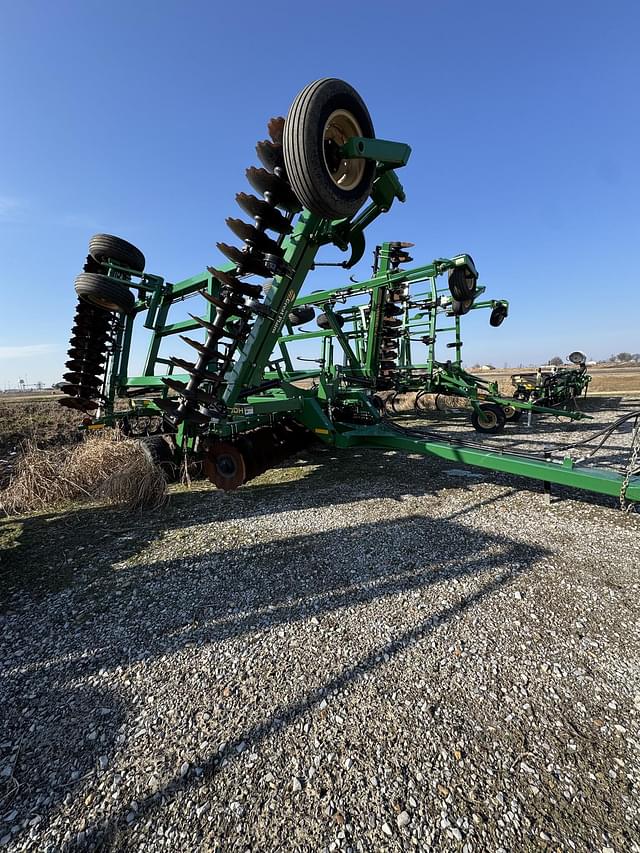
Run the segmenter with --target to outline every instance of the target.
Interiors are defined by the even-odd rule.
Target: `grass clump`
[[[0,507],[8,516],[52,509],[73,501],[84,500],[123,505],[132,510],[158,507],[167,501],[167,483],[164,475],[139,441],[109,435],[89,436],[78,445],[43,449],[31,440],[25,444],[13,475],[6,489],[0,493]]]

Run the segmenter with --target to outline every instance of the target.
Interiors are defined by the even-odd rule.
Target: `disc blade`
[[[71,408],[81,411],[86,411],[96,409],[99,407],[99,403],[91,400],[75,397],[64,397],[58,400],[58,403],[64,407]]]
[[[208,271],[225,286],[229,289],[245,295],[256,297],[261,295],[262,289],[261,285],[254,285],[241,281],[232,274],[213,267],[209,265]],[[205,295],[204,290],[201,294]]]
[[[283,149],[281,144],[276,144],[269,140],[259,141],[256,145],[256,152],[259,159],[263,166],[272,172],[278,168],[284,168],[284,164]]]
[[[246,171],[246,176],[253,189],[265,196],[268,202],[284,209],[292,214],[301,211],[301,205],[288,183],[278,176],[263,168],[249,167]]]
[[[223,374],[214,373],[203,368],[199,368],[193,363],[177,358],[169,358],[170,363],[179,368],[183,369],[192,376],[193,376],[205,381],[220,382],[223,378]]]
[[[282,145],[283,139],[283,134],[285,122],[285,118],[281,116],[279,117],[272,117],[268,123],[267,129],[273,143],[277,145]]]
[[[259,230],[253,225],[246,223],[242,220],[230,217],[225,220],[227,225],[238,238],[253,245],[260,250],[274,254],[282,255],[283,249],[264,232]]]
[[[270,277],[271,273],[263,263],[260,255],[243,251],[234,246],[219,242],[216,245],[220,252],[237,265],[240,273],[248,274],[251,273],[265,277]]]
[[[202,355],[206,357],[208,356],[210,351],[205,345],[186,336],[180,335],[179,337],[186,343],[193,348]]]
[[[222,325],[233,315],[241,317],[249,317],[250,313],[244,304],[237,301],[237,295],[232,293],[228,295],[228,301],[224,302],[204,292],[202,294],[203,298],[215,306],[218,310],[218,316],[222,318]],[[206,322],[195,316],[190,314],[193,319],[203,324]],[[205,328],[211,325],[209,323]],[[216,324],[216,331],[218,327]]]
[[[277,209],[269,205],[266,201],[259,199],[255,196],[245,193],[237,193],[236,200],[239,205],[246,213],[259,221],[264,227],[282,234],[289,234],[292,230],[292,225]]]

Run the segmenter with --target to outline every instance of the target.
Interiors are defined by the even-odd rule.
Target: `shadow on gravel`
[[[15,595],[44,595],[65,589],[87,571],[96,576],[102,566],[108,570],[113,563],[134,557],[147,545],[170,531],[210,522],[246,520],[278,512],[298,511],[376,499],[389,499],[401,502],[410,497],[429,496],[436,503],[446,500],[446,490],[467,490],[471,496],[467,513],[486,504],[475,499],[472,488],[479,483],[491,483],[509,487],[507,492],[489,500],[499,502],[520,489],[542,492],[542,483],[486,470],[466,469],[481,476],[468,480],[447,475],[450,463],[427,457],[416,457],[399,452],[362,449],[343,453],[318,444],[283,466],[287,471],[275,469],[235,492],[225,493],[204,482],[196,483],[194,489],[171,493],[170,503],[162,509],[138,514],[107,506],[75,505],[65,510],[22,517],[0,519],[0,613]],[[616,499],[554,486],[555,496],[608,507],[616,506]],[[619,455],[611,455],[611,464],[620,462]]]
[[[188,646],[204,647],[316,618],[326,618],[346,607],[364,606],[382,597],[399,595],[463,577],[478,577],[476,590],[428,614],[409,630],[399,631],[392,640],[352,661],[325,683],[302,692],[297,700],[268,710],[263,721],[231,737],[225,751],[197,757],[205,777],[214,776],[222,764],[234,761],[241,741],[253,748],[315,707],[330,690],[343,689],[371,671],[425,639],[437,627],[469,611],[548,554],[544,548],[526,546],[510,538],[470,529],[452,520],[409,515],[383,522],[364,523],[318,533],[218,550],[208,541],[201,554],[179,559],[127,565],[124,571],[92,574],[85,587],[74,584],[56,610],[49,598],[42,615],[51,638],[44,650],[27,645],[5,678],[4,694],[11,697],[0,732],[2,743],[20,744],[11,775],[18,787],[8,791],[4,807],[17,809],[20,815],[41,813],[44,824],[67,794],[90,779],[100,755],[112,761],[124,715],[115,694],[85,686],[88,678],[176,653]],[[84,841],[125,850],[130,830],[125,813],[105,814],[98,824],[88,827]],[[123,514],[93,509],[111,537],[105,567],[140,549],[141,539],[122,534]],[[195,781],[177,774],[159,792],[139,801],[136,823]],[[181,495],[169,519],[146,519],[143,542],[181,521],[192,526],[194,518],[182,516],[198,495]],[[76,546],[82,531],[85,553],[73,559],[70,571],[78,571],[77,561],[93,560],[96,534],[90,510],[75,515]],[[253,499],[254,515],[283,510],[280,487],[261,486]],[[378,496],[375,473],[361,497]],[[405,482],[385,489],[400,498],[409,491]],[[50,532],[61,521],[50,518],[41,521]],[[237,517],[238,500],[227,505],[231,518]],[[312,505],[304,489],[297,499],[305,506]],[[354,490],[345,490],[340,500],[355,500]],[[62,787],[49,781],[58,777],[69,779]],[[56,743],[52,765],[47,744]],[[109,611],[119,612],[110,625]],[[21,709],[23,700],[29,711],[25,717]],[[226,505],[224,495],[215,505]]]
[[[399,632],[396,637],[347,665],[330,680],[301,694],[298,700],[274,708],[262,722],[237,733],[220,751],[198,757],[197,762],[206,780],[236,760],[244,748],[254,749],[271,736],[286,729],[310,711],[315,711],[326,694],[343,689],[425,640],[437,628],[470,611],[551,553],[545,549],[526,546],[506,537],[482,534],[447,520],[428,520],[413,516],[385,524],[364,524],[347,531],[292,538],[277,545],[284,558],[257,584],[252,566],[265,555],[245,548],[242,561],[234,566],[235,587],[213,586],[215,600],[204,606],[196,626],[186,626],[179,639],[174,637],[162,652],[172,651],[176,643],[216,643],[229,637],[269,629],[313,615],[321,618],[341,608],[370,602],[378,598],[423,589],[431,584],[471,575],[485,578],[474,592],[460,597],[458,601],[428,614],[410,629]],[[140,801],[135,823],[143,821],[181,792],[202,781],[176,774],[162,789]],[[91,839],[113,849],[126,850],[130,828],[124,811],[93,829]],[[352,535],[358,548],[372,555],[371,563],[354,577],[353,565],[338,558],[325,562],[335,550],[335,535]],[[429,541],[434,544],[426,564],[421,565],[419,541],[426,525],[429,529]],[[381,541],[392,550],[391,559],[376,559],[375,543]],[[391,569],[414,551],[414,565],[405,562],[402,572]],[[250,592],[251,612],[228,616],[234,610],[246,610],[247,588]],[[144,567],[143,571],[164,573],[166,566],[156,565]],[[301,562],[308,566],[306,572],[300,569]],[[316,564],[307,561],[315,554]],[[418,543],[412,550],[409,543]]]
[[[86,569],[110,565],[134,556],[147,544],[162,537],[165,532],[210,522],[240,520],[281,512],[304,510],[381,498],[401,501],[411,496],[435,495],[440,488],[467,487],[474,484],[440,477],[442,466],[434,460],[422,459],[419,466],[405,454],[364,450],[340,454],[319,444],[284,465],[294,476],[288,478],[281,469],[275,469],[235,492],[226,493],[216,489],[205,481],[197,482],[192,490],[173,492],[168,505],[160,509],[143,513],[130,513],[120,508],[95,505],[74,505],[68,509],[22,517],[0,519],[0,612],[14,594],[42,595],[64,589]]]

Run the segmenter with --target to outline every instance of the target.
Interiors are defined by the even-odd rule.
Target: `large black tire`
[[[361,159],[343,160],[338,155],[339,146],[354,136],[374,138],[374,129],[367,107],[356,91],[344,81],[333,78],[326,78],[311,83],[297,95],[289,111],[283,131],[283,150],[287,176],[296,195],[303,206],[316,215],[329,219],[349,218],[359,210],[368,198],[375,174],[375,161]]]
[[[135,297],[123,282],[104,275],[93,273],[82,273],[75,278],[75,290],[80,298],[106,311],[126,314],[131,312],[135,304]]]
[[[145,266],[145,256],[139,249],[124,239],[109,234],[97,234],[90,238],[89,251],[90,256],[100,263],[109,259],[135,272],[142,273]]]
[[[317,325],[320,329],[327,330],[331,330],[332,328],[328,317],[324,312],[318,315],[316,321]],[[345,322],[343,317],[339,315],[334,315],[337,325],[341,328],[343,327]]]
[[[476,431],[487,434],[495,434],[501,432],[504,427],[506,419],[503,408],[496,404],[487,403],[480,405],[481,412],[479,413],[473,410],[471,416],[471,423]]]
[[[461,265],[449,270],[448,277],[448,283],[449,289],[455,300],[464,301],[474,297],[477,289],[477,277],[467,265]]]
[[[295,327],[311,321],[315,318],[315,311],[313,307],[309,305],[304,305],[302,306],[296,307],[291,310],[288,316],[288,321],[291,326]]]

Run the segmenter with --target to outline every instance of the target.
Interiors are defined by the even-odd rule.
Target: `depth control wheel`
[[[80,273],[75,280],[75,290],[80,298],[104,310],[125,314],[131,312],[135,304],[134,296],[124,283],[108,276],[95,273]]]
[[[295,327],[311,321],[315,316],[315,311],[313,307],[309,305],[302,305],[304,306],[295,307],[291,310],[288,316],[288,320],[291,326]]]
[[[142,273],[145,266],[145,258],[143,253],[136,247],[124,239],[109,234],[96,234],[90,239],[89,248],[89,253],[92,258],[99,262],[111,260],[136,272]]]
[[[356,91],[346,82],[333,78],[325,78],[309,84],[295,99],[286,118],[283,134],[283,151],[287,177],[300,203],[312,213],[327,219],[338,219],[351,217],[362,207],[369,195],[375,174],[375,161],[341,156],[341,147],[352,137],[374,138],[374,129],[367,107]]]
[[[480,412],[473,411],[471,417],[472,426],[479,432],[493,434],[499,433],[504,427],[506,419],[503,409],[500,405],[487,403],[480,405]]]
[[[331,330],[332,328],[328,316],[324,313],[320,313],[316,319],[316,323],[319,328],[325,330]],[[344,325],[345,319],[340,315],[333,315],[337,324],[341,329]]]

